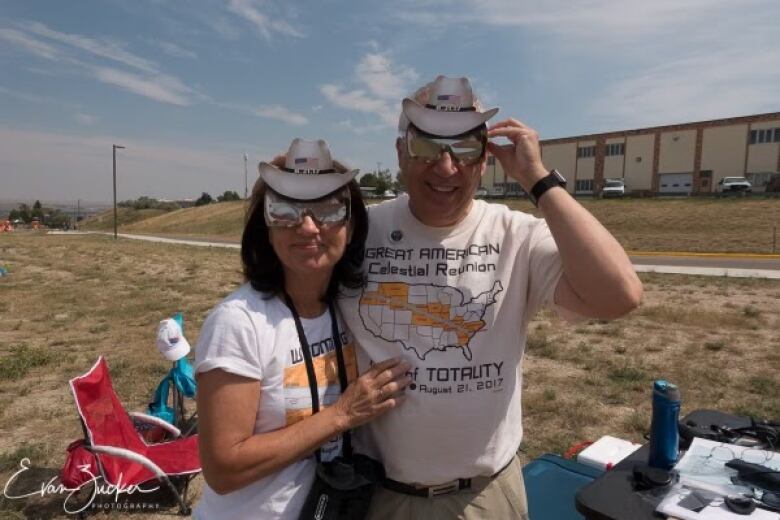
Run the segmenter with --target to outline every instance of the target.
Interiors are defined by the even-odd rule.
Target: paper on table
[[[690,487],[705,489],[724,495],[732,495],[750,493],[750,488],[734,484],[730,478],[739,474],[736,470],[726,467],[724,461],[710,457],[714,447],[725,446],[738,458],[741,457],[744,451],[749,449],[754,453],[756,448],[748,448],[731,444],[721,443],[697,437],[693,439],[689,449],[677,463],[675,467],[680,477],[680,483]],[[773,452],[764,452],[769,460],[761,465],[780,471],[780,455]]]
[[[657,511],[669,516],[683,520],[778,520],[780,515],[763,509],[755,509],[749,516],[739,515],[729,510],[721,497],[714,493],[709,493],[705,491],[700,492],[676,485],[659,505]],[[691,498],[702,506],[691,509],[691,504],[686,504]],[[692,494],[700,496],[691,497]]]

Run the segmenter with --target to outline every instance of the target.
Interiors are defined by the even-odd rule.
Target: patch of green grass
[[[528,334],[526,348],[530,355],[551,359],[556,359],[558,356],[558,346],[551,341],[542,327],[537,327],[536,330]]]
[[[12,346],[10,354],[0,359],[0,381],[8,381],[17,380],[24,377],[32,368],[44,366],[50,363],[54,358],[51,352],[40,348],[32,348],[25,344]]]
[[[780,399],[780,383],[778,379],[763,375],[754,375],[749,378],[747,382],[747,388],[753,393],[771,399]]]
[[[99,334],[105,332],[109,330],[109,325],[106,323],[102,323],[92,326],[88,329],[90,333],[95,334]]]
[[[623,426],[628,430],[640,436],[644,435],[649,430],[649,426],[647,414],[637,410],[633,410],[628,416],[623,419]]]
[[[715,352],[722,350],[726,346],[726,342],[722,339],[717,339],[719,340],[709,341],[704,343],[704,349]]]
[[[626,366],[612,368],[608,371],[607,376],[611,381],[618,383],[634,383],[647,380],[648,376],[646,372],[640,369],[626,365]]]
[[[44,445],[27,443],[23,442],[18,448],[10,452],[0,453],[0,472],[11,470],[19,468],[20,461],[25,458],[30,459],[32,465],[40,464],[45,458],[48,451]]]

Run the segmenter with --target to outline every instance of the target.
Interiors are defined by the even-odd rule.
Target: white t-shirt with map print
[[[528,321],[544,305],[552,305],[555,288],[563,271],[557,247],[544,220],[476,199],[468,216],[456,226],[441,229],[423,225],[410,213],[407,195],[369,208],[370,230],[363,267],[369,282],[362,290],[348,291],[338,304],[358,347],[358,362],[361,374],[372,363],[400,355],[412,363],[413,382],[407,389],[405,403],[364,427],[356,440],[358,449],[382,460],[389,478],[407,483],[438,484],[461,478],[494,474],[512,459],[522,439],[521,407],[522,363]]]
[[[261,393],[255,420],[254,433],[263,433],[286,427],[311,415],[311,394],[303,356],[292,314],[283,301],[276,297],[270,298],[252,288],[250,284],[245,284],[214,308],[204,323],[195,350],[195,373],[199,374],[217,368],[261,382]],[[194,514],[196,519],[297,519],[313,480],[316,464],[313,455],[227,495],[218,495],[206,484]],[[318,384],[320,407],[332,405],[341,396],[330,316],[327,310],[322,316],[312,319],[301,319],[305,334],[309,343]],[[354,347],[341,322],[339,326],[349,382],[355,379],[357,367]],[[321,449],[323,460],[330,460],[341,452],[341,437],[328,441]]]

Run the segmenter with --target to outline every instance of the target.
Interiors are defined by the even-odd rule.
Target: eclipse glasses
[[[325,228],[338,226],[347,222],[351,216],[350,196],[349,187],[344,187],[338,191],[316,200],[300,200],[287,198],[270,189],[266,190],[264,201],[264,215],[267,226],[272,227],[291,228],[302,224],[305,216],[310,216],[318,226]]]
[[[406,144],[409,155],[412,159],[419,160],[429,163],[439,160],[444,152],[448,152],[454,161],[466,165],[472,165],[478,163],[484,156],[487,146],[487,127],[483,125],[464,133],[455,136],[445,137],[429,134],[410,124],[406,133]]]

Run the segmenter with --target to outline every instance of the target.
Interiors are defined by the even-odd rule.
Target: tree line
[[[404,190],[404,185],[403,181],[400,177],[400,172],[395,179],[388,169],[363,174],[359,179],[359,185],[362,187],[373,187],[376,194],[380,195],[388,191],[392,191],[397,193]]]
[[[25,203],[21,203],[17,208],[10,211],[7,218],[11,221],[16,223],[20,221],[26,224],[30,224],[35,218],[42,224],[52,228],[65,228],[70,226],[72,218],[70,214],[59,209],[44,207],[39,200],[36,200],[32,207]]]

